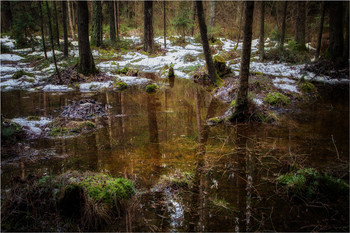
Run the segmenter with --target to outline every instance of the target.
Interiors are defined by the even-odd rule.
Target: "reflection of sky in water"
[[[172,191],[168,188],[167,187],[164,191],[164,195],[167,205],[168,210],[170,213],[170,225],[172,229],[169,230],[171,231],[175,231],[179,228],[183,226],[184,216],[184,210],[182,206],[182,201],[180,197],[173,191]]]

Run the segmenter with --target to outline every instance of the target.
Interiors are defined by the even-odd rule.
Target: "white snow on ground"
[[[275,78],[273,81],[273,83],[277,88],[293,92],[298,92],[295,82],[296,81],[288,78]]]
[[[124,82],[128,85],[140,85],[152,82],[149,79],[145,78],[129,76],[118,76],[119,80]]]
[[[41,89],[44,91],[49,92],[54,91],[52,92],[58,91],[62,91],[60,92],[67,91],[73,91],[73,88],[71,88],[65,85],[57,85],[49,84],[45,86]]]
[[[21,49],[14,49],[11,51],[15,53],[26,54],[32,51],[32,48],[25,48]]]
[[[259,106],[263,104],[263,101],[259,99],[254,98],[253,101],[253,102]]]
[[[7,36],[0,38],[0,43],[5,46],[9,48],[10,49],[14,49],[15,47],[15,40],[11,39]]]
[[[23,59],[23,57],[13,54],[0,54],[0,61],[18,61],[22,59]]]
[[[27,55],[32,56],[38,56],[45,57],[45,53],[43,52],[42,52],[37,51],[33,52]],[[47,57],[50,58],[53,56],[53,52],[51,51],[47,51]],[[55,54],[56,56],[62,54],[64,53],[58,50],[55,50]]]
[[[80,85],[80,91],[90,91],[99,90],[104,88],[108,88],[112,86],[113,82],[114,81],[109,81],[105,82],[98,82],[82,83]]]
[[[39,128],[51,122],[52,121],[47,118],[43,117],[41,117],[40,120],[30,121],[25,118],[16,118],[12,119],[12,122],[19,124],[20,126],[24,127],[24,131],[25,130],[29,133],[35,134],[36,135],[40,135],[42,132],[43,131]]]

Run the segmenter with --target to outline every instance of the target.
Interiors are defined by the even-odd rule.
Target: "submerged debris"
[[[105,111],[105,107],[100,103],[92,99],[84,99],[86,100],[81,100],[67,106],[63,107],[64,111],[61,114],[62,117],[66,117],[74,119],[84,119],[84,120],[88,119],[92,119],[98,117],[107,116],[107,112]]]

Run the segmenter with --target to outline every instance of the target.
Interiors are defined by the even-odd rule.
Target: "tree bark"
[[[283,7],[283,17],[282,22],[281,37],[280,46],[280,50],[283,50],[284,48],[285,34],[286,28],[286,24],[287,8],[287,3],[289,2],[285,1],[284,0]]]
[[[66,1],[62,1],[62,21],[63,25],[64,41],[64,56],[67,57],[68,57],[68,41],[67,24],[67,3]]]
[[[260,32],[259,45],[260,61],[263,61],[264,59],[264,23],[265,7],[265,3],[266,2],[262,1],[259,3],[261,4],[260,17]]]
[[[164,32],[164,46],[166,49],[166,1],[164,0],[163,3],[164,4],[163,7],[164,7],[163,10],[164,17],[163,18]]]
[[[46,46],[45,39],[44,28],[43,15],[42,8],[41,3],[42,5],[41,1],[38,1],[38,4],[40,13],[41,31],[42,41],[43,47],[45,58],[46,60],[47,58]]]
[[[55,24],[56,36],[58,49],[60,46],[59,37],[59,33],[58,20],[58,16],[57,12],[56,1],[53,1],[54,10]]]
[[[92,55],[89,40],[89,17],[88,6],[86,1],[79,1],[77,2],[78,8],[78,35],[79,53],[79,57],[78,72],[79,72],[85,75],[95,74],[97,72]]]
[[[93,29],[92,40],[92,44],[98,47],[100,47],[102,43],[101,38],[101,34],[100,36],[101,30],[102,22],[102,12],[101,1],[94,1],[93,4]]]
[[[70,5],[70,1],[67,1],[68,9],[68,15],[69,23],[71,31],[71,35],[72,39],[75,39],[74,28],[73,29],[72,14],[72,9]]]
[[[12,21],[12,13],[11,8],[10,1],[2,1],[1,4],[1,25],[2,31],[9,31],[11,29]]]
[[[295,27],[295,40],[298,45],[299,48],[301,49],[305,49],[305,23],[306,19],[305,2],[303,1],[297,1],[297,17]]]
[[[115,28],[114,11],[114,3],[113,1],[109,1],[108,3],[109,17],[110,34],[110,40],[114,42],[116,41],[116,33]]]
[[[325,2],[323,2],[325,1],[321,2],[321,18],[320,20],[319,31],[317,45],[315,57],[317,60],[320,54],[321,45],[322,41],[322,37],[324,21],[325,11]]]
[[[344,42],[343,35],[343,3],[339,1],[331,1],[329,7],[329,32],[330,36],[329,53],[331,59],[334,60],[338,60],[342,58],[343,52],[343,40]]]
[[[243,9],[244,5],[242,1],[241,8],[241,12],[239,25],[238,34],[237,42],[234,48],[234,51],[236,51],[238,47],[240,39],[241,33],[241,29],[243,18]]]
[[[119,41],[120,37],[120,5],[119,0],[116,0],[116,6],[117,16],[116,14],[117,20],[117,38]]]
[[[117,38],[118,42],[120,40],[119,33],[119,13],[118,0],[114,0],[114,4],[115,18],[115,26]]]
[[[210,27],[214,27],[215,25],[216,8],[216,0],[210,0],[210,10],[209,21],[209,25]]]
[[[346,4],[346,9],[344,21],[345,27],[345,34],[344,53],[343,55],[345,60],[348,60],[349,58],[349,2],[345,2],[344,4]]]
[[[144,51],[151,53],[153,52],[154,41],[153,24],[153,1],[145,1],[144,4]]]
[[[192,37],[194,36],[195,22],[196,10],[196,6],[195,1],[194,0],[192,4],[193,4],[192,8],[193,12],[192,17],[192,21],[193,25],[191,29],[191,33]]]
[[[196,1],[197,14],[201,37],[202,44],[206,62],[208,72],[210,80],[211,80],[215,85],[217,80],[216,76],[217,76],[216,72],[212,58],[208,40],[207,32],[207,28],[205,22],[205,18],[204,14],[202,1]]]
[[[244,27],[243,44],[243,48],[241,61],[240,72],[240,79],[239,88],[236,100],[236,106],[233,113],[230,118],[231,121],[243,121],[247,119],[248,115],[248,98],[249,76],[250,56],[251,52],[252,30],[253,19],[254,3],[253,1],[244,1],[245,8],[244,13]]]
[[[50,39],[52,50],[54,62],[56,70],[57,75],[59,80],[59,83],[62,83],[62,81],[59,70],[57,66],[56,58],[55,53],[54,43],[53,38],[52,28],[51,21],[51,16],[50,9],[48,3],[48,1],[46,1],[46,5],[48,18],[48,25],[49,23],[48,27],[49,29]]]

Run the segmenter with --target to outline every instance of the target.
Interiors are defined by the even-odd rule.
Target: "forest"
[[[349,232],[349,1],[253,1],[187,0],[180,1],[158,0],[149,1],[129,0],[1,1],[0,70],[1,106],[1,232],[212,232],[249,232],[262,231],[285,232]]]

